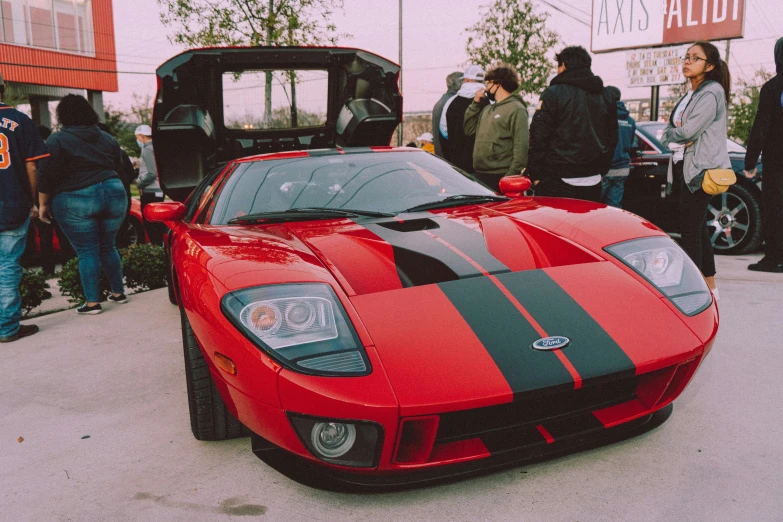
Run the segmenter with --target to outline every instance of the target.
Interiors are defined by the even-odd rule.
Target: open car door
[[[153,114],[153,140],[160,184],[167,196],[178,201],[184,201],[201,179],[218,165],[232,159],[267,153],[345,146],[387,146],[402,116],[402,101],[398,84],[399,66],[379,56],[358,49],[338,48],[254,47],[250,48],[215,48],[187,51],[169,60],[157,69],[158,89]]]

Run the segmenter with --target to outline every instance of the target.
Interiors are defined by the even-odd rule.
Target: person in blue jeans
[[[610,169],[602,179],[602,195],[601,202],[612,207],[622,208],[622,201],[624,193],[624,188],[630,172],[630,151],[635,135],[636,125],[624,103],[620,101],[621,91],[616,87],[608,85],[607,90],[616,101],[618,122],[618,140]]]
[[[80,314],[96,315],[102,312],[99,287],[101,270],[106,274],[111,290],[109,300],[118,303],[126,303],[121,260],[114,241],[126,214],[127,204],[126,192],[119,176],[122,166],[120,147],[116,140],[98,128],[98,116],[85,98],[77,95],[66,95],[56,108],[58,119],[62,126],[61,130],[51,135],[47,141],[50,157],[43,162],[39,179],[39,214],[42,220],[48,221],[55,217],[77,254],[81,281],[86,300],[76,311]]]
[[[40,331],[37,325],[20,325],[21,313],[21,303],[20,286],[23,270],[19,262],[24,250],[31,215],[37,215],[38,210],[34,203],[37,190],[37,161],[47,155],[43,140],[29,117],[13,108],[2,103],[5,87],[2,75],[0,75],[0,343],[9,343]]]

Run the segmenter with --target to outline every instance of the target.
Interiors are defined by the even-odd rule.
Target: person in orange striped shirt
[[[34,202],[37,198],[37,161],[48,156],[44,143],[36,127],[28,116],[2,102],[6,87],[0,74],[0,343],[8,343],[36,333],[39,329],[37,325],[21,325],[21,300],[20,287],[23,271],[19,261],[24,251],[31,217],[37,216],[38,209]]]

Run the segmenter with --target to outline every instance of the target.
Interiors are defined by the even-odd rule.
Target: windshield
[[[294,208],[324,208],[397,213],[414,206],[437,201],[456,195],[495,195],[492,191],[470,178],[447,163],[427,153],[412,151],[408,152],[379,152],[336,154],[252,162],[243,165],[234,171],[217,197],[210,223],[217,225],[227,224],[229,220],[247,215],[268,212],[281,212]]]
[[[660,142],[663,133],[668,124],[669,123],[654,123],[648,124],[647,123],[639,126],[647,135],[652,137],[659,142]],[[728,152],[742,153],[746,153],[746,148],[731,139],[727,138],[727,146]]]
[[[644,130],[646,134],[653,137],[656,141],[660,142],[663,132],[666,127],[669,123],[653,123],[651,124],[646,124],[640,127]]]
[[[731,139],[727,139],[727,142],[728,152],[745,153],[746,153],[746,148],[738,143],[734,141]]]

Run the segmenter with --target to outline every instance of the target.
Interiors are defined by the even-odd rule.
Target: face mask
[[[144,144],[139,140],[137,138],[136,142],[139,148],[142,149]]]
[[[498,89],[495,89],[495,93],[491,92],[490,90],[486,90],[485,92],[485,96],[489,102],[493,103],[495,102],[495,96]]]

